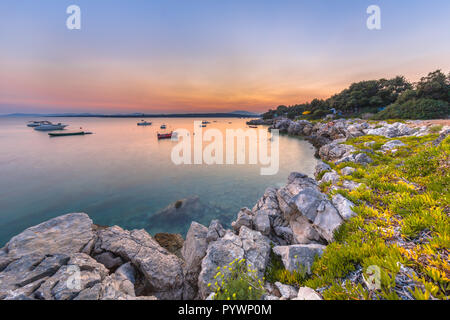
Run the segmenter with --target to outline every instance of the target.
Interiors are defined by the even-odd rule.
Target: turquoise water
[[[170,153],[177,142],[169,140],[157,140],[156,135],[162,123],[168,124],[168,129],[186,128],[192,132],[194,119],[151,119],[154,125],[145,127],[135,125],[141,119],[79,118],[52,118],[48,120],[69,124],[68,130],[74,130],[80,127],[88,131],[93,131],[94,135],[50,138],[46,132],[38,132],[25,126],[27,121],[45,119],[0,118],[0,245],[4,244],[14,235],[33,225],[62,214],[72,212],[87,212],[97,225],[118,225],[127,229],[144,228],[152,234],[159,232],[176,232],[185,234],[192,220],[208,225],[212,219],[218,219],[228,226],[242,206],[252,207],[267,187],[284,185],[290,172],[297,171],[312,175],[315,163],[313,147],[306,141],[286,136],[280,136],[280,170],[275,176],[260,176],[261,165],[176,165],[172,163]],[[191,207],[176,216],[155,215],[161,210],[177,200],[192,197],[196,199]],[[216,128],[224,132],[226,128],[246,128],[245,119],[207,119],[212,122],[207,128]]]

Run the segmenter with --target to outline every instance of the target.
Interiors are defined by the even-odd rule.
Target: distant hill
[[[229,113],[233,114],[245,115],[250,116],[260,116],[260,114],[252,112],[247,111],[243,111],[240,110],[231,112]]]

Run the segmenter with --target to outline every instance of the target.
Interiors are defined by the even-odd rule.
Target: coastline
[[[375,122],[356,119],[313,123],[303,120],[296,121],[282,119],[273,121],[271,128],[290,135],[303,136],[314,145],[322,162],[316,167],[315,180],[300,173],[291,173],[285,186],[279,189],[269,188],[252,209],[241,208],[230,230],[225,230],[216,219],[208,227],[192,222],[178,257],[143,230],[126,231],[117,226],[109,227],[97,227],[86,214],[77,213],[61,216],[27,229],[10,240],[0,251],[0,299],[211,299],[214,291],[209,284],[214,282],[218,269],[236,260],[245,259],[247,265],[255,269],[259,279],[273,269],[273,255],[278,256],[286,270],[293,272],[301,265],[310,276],[313,272],[311,268],[317,256],[322,256],[329,245],[335,243],[335,233],[345,222],[362,213],[353,210],[356,198],[351,194],[363,184],[352,179],[352,175],[389,155],[402,154],[402,148],[409,147],[402,138],[426,139],[439,145],[449,133],[449,127],[443,127],[436,133],[431,132],[432,125],[412,128],[411,124],[399,123]],[[327,286],[310,287],[266,281],[264,299],[318,299],[327,298]],[[75,288],[68,288],[65,281],[71,276],[70,270],[72,266],[81,272],[81,284]],[[362,267],[346,273],[355,273],[361,283],[370,289],[370,285],[364,280]],[[419,287],[418,283],[405,281],[408,286]],[[405,267],[400,274],[412,272]],[[363,137],[369,137],[368,141],[359,141]]]

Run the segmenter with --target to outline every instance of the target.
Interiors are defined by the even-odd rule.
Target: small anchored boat
[[[140,120],[142,121],[136,124],[139,126],[147,126],[152,125],[152,122],[148,122],[143,120]]]
[[[165,124],[163,124],[159,127],[162,129],[166,129],[167,128]]]
[[[249,125],[249,128],[258,128],[258,127],[253,125]]]
[[[34,130],[41,131],[48,131],[59,130],[63,130],[63,129],[68,126],[61,123],[55,124],[54,124],[50,122],[43,122],[38,126],[34,127]]]
[[[171,133],[161,133],[163,134],[157,133],[158,140],[161,139],[171,139],[172,137],[173,132],[169,132]]]
[[[52,137],[71,136],[80,135],[85,135],[92,134],[92,132],[89,132],[82,131],[78,132],[73,132],[55,133],[48,133],[49,136]]]

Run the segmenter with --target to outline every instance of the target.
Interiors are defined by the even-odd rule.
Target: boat
[[[34,130],[41,131],[46,131],[59,130],[63,130],[63,129],[68,126],[61,123],[55,124],[54,124],[50,122],[44,122],[39,125],[40,126],[34,127]]]
[[[78,132],[73,132],[55,133],[49,133],[47,134],[51,137],[70,136],[79,135],[83,135],[92,134],[92,132],[89,132],[82,131]]]
[[[35,127],[39,126],[44,123],[50,123],[47,121],[28,121],[30,122],[26,125],[29,127]]]
[[[152,125],[152,122],[148,122],[143,120],[140,120],[142,121],[136,124],[139,126],[147,126]]]
[[[162,129],[166,129],[166,125],[164,124],[159,127]]]
[[[198,127],[206,127],[207,125],[206,124],[202,124]]]
[[[204,120],[203,119],[202,124],[210,124],[210,122],[205,120]]]
[[[161,133],[163,134],[157,133],[158,140],[161,139],[171,139],[172,137],[172,132],[168,133]]]
[[[259,128],[257,126],[249,125],[249,128]]]

